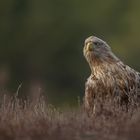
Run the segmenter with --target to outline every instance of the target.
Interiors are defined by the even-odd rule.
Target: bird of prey
[[[84,105],[87,112],[92,113],[94,112],[95,106],[95,99],[98,97],[103,98],[101,99],[105,101],[106,97],[112,97],[113,100],[116,96],[120,105],[124,104],[128,105],[129,104],[138,102],[138,98],[140,94],[140,73],[131,68],[123,63],[112,51],[109,45],[104,41],[94,36],[89,36],[85,41],[84,47],[83,49],[83,53],[89,65],[91,70],[91,74],[87,80],[85,86],[85,90]]]

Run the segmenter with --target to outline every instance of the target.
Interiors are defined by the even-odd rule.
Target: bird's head
[[[83,51],[84,55],[88,62],[94,60],[92,61],[97,60],[106,61],[108,59],[112,59],[110,58],[114,59],[116,58],[114,54],[112,53],[111,49],[107,43],[99,38],[94,36],[92,36],[88,37],[85,41],[85,43]]]
[[[104,41],[94,36],[92,36],[88,37],[85,41],[85,43],[83,51],[85,57],[88,62],[88,63],[97,64],[104,62],[109,62],[117,59],[115,55],[112,53],[111,49],[108,44]]]
[[[94,36],[92,36],[88,37],[85,41],[84,50],[83,48],[84,55],[86,58],[90,56],[93,56],[97,58],[103,57],[104,55],[109,53],[111,50],[108,44],[104,41]]]

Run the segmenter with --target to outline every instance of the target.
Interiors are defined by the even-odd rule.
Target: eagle
[[[99,38],[94,36],[89,36],[85,41],[85,42],[83,50],[84,57],[85,57],[88,63],[91,70],[91,74],[87,80],[85,84],[85,88],[84,105],[86,111],[91,114],[95,112],[96,106],[96,99],[100,99],[101,103],[102,102],[108,98],[112,100],[116,99],[117,100],[117,104],[121,105],[119,106],[125,105],[127,106],[132,104],[136,104],[139,102],[140,92],[140,73],[136,71],[127,65],[126,65],[112,52],[111,48],[106,42]]]

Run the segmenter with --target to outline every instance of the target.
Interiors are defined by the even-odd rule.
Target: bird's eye
[[[99,46],[101,44],[98,42],[94,42],[94,45]]]

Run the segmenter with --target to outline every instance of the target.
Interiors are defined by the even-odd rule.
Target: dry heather
[[[15,97],[10,97],[6,95],[2,95],[0,101],[0,140],[119,140],[133,140],[131,139],[140,140],[140,117],[139,108],[129,108],[128,112],[124,111],[122,108],[116,107],[110,102],[106,102],[102,108],[98,110],[98,111],[91,119],[84,113],[83,108],[79,106],[75,109],[68,108],[62,111],[59,109],[55,109],[52,105],[47,105],[45,99],[42,97],[34,102],[21,100]]]

